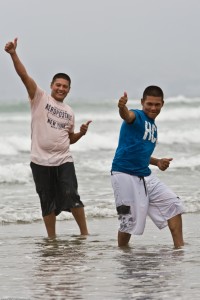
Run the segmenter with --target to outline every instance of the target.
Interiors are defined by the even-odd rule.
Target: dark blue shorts
[[[30,164],[37,192],[39,196],[41,205],[42,213],[43,217],[48,215],[54,212],[57,217],[62,211],[67,211],[71,212],[71,208],[84,207],[83,203],[81,202],[80,197],[78,193],[78,185],[73,162],[68,162],[63,164],[59,166],[46,166],[38,165],[32,162]]]

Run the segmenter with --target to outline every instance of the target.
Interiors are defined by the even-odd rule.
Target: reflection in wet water
[[[0,298],[52,300],[95,300],[169,300],[173,299],[178,300],[200,300],[200,287],[199,283],[200,271],[200,261],[199,256],[200,246],[199,231],[195,230],[199,220],[198,215],[194,223],[194,229],[190,226],[184,237],[189,242],[182,250],[172,250],[171,239],[168,231],[153,231],[154,227],[150,223],[144,236],[133,239],[129,248],[121,249],[117,247],[116,238],[112,230],[113,220],[102,219],[93,221],[93,233],[86,240],[79,236],[60,234],[56,240],[43,239],[43,235],[33,237],[31,230],[33,230],[33,224],[25,226],[6,226],[6,233],[1,234],[0,269]],[[35,233],[41,228],[41,224],[35,224]]]
[[[172,288],[172,284],[175,284],[172,277],[176,277],[176,269],[173,270],[174,265],[180,264],[182,259],[184,256],[184,250],[160,249],[152,249],[144,247],[139,248],[135,249],[128,248],[120,251],[115,258],[120,265],[122,266],[118,268],[116,275],[120,278],[121,285],[123,286],[124,296],[120,299],[133,299],[132,297],[136,297],[135,299],[141,300],[146,299],[163,299],[170,294]]]
[[[42,243],[38,244],[38,250],[37,255],[39,256],[37,259],[37,264],[35,267],[35,276],[33,284],[37,286],[34,296],[39,298],[41,295],[45,295],[49,298],[62,296],[69,297],[69,299],[83,299],[81,295],[81,290],[83,289],[82,280],[83,276],[82,273],[86,272],[90,269],[86,264],[86,255],[85,250],[84,239],[78,238],[72,241],[58,240],[59,239],[51,240],[47,240]]]

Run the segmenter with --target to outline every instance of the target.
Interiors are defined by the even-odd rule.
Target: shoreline
[[[7,238],[12,237],[19,238],[23,236],[43,237],[46,238],[46,231],[45,226],[42,219],[34,222],[2,223],[0,225],[0,235],[2,239],[5,235]],[[117,216],[115,217],[109,217],[103,218],[99,217],[91,218],[87,218],[87,222],[90,235],[98,235],[105,234],[109,235],[113,233],[117,236],[118,224]],[[57,220],[56,225],[57,236],[69,235],[73,234],[79,236],[79,229],[74,219],[70,219],[66,220]],[[183,227],[183,234],[187,236],[192,231],[197,229],[200,224],[200,215],[197,211],[193,213],[185,213],[182,215]],[[135,238],[144,237],[144,239],[148,238],[149,231],[153,233],[157,236],[162,236],[162,233],[165,237],[169,234],[165,231],[169,231],[167,227],[163,229],[159,230],[150,219],[148,216],[145,229],[143,235],[139,236],[134,236]],[[109,230],[105,230],[108,226]],[[169,237],[171,238],[170,232]]]

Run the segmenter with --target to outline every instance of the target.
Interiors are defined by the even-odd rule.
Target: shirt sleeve
[[[39,86],[37,86],[35,94],[33,99],[30,99],[30,96],[29,99],[31,107],[35,107],[43,97],[45,93]]]

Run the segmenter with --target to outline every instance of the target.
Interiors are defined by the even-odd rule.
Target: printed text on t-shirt
[[[156,126],[154,125],[156,124],[151,124],[150,122],[146,121],[145,122],[145,132],[143,138],[144,140],[148,140],[147,139],[153,143],[157,142],[156,141],[155,133],[157,130]]]
[[[52,106],[53,105],[47,104],[45,108],[48,112],[47,117],[47,124],[48,122],[51,126],[52,127],[56,129],[65,129],[69,123],[69,122],[72,118],[72,116],[65,111],[57,108]]]

